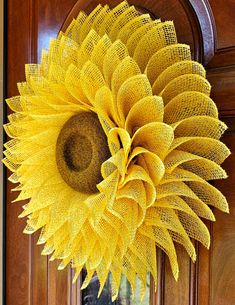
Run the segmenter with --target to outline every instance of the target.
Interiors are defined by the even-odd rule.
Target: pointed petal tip
[[[115,302],[116,298],[117,300],[118,294],[119,293],[114,293],[116,294],[112,295],[112,302]]]
[[[230,214],[230,210],[228,206],[224,211],[225,213]]]
[[[53,261],[57,258],[52,255],[49,259],[49,261]]]
[[[75,275],[72,281],[72,284],[75,284],[77,280],[78,276],[79,275]],[[81,289],[82,289],[82,288],[81,287]]]
[[[64,270],[65,268],[65,266],[64,265],[60,264],[57,269],[60,270]],[[75,279],[75,281],[76,281],[76,280]]]
[[[86,289],[89,283],[86,283],[84,282],[81,287],[80,289],[82,290]],[[74,280],[74,279],[73,278],[73,280]],[[75,279],[75,281],[76,281],[76,280]]]
[[[177,269],[173,274],[175,281],[178,282],[179,276],[179,270],[177,267]]]
[[[100,298],[100,296],[102,292],[103,288],[101,287],[98,292],[97,298]]]
[[[24,234],[31,235],[33,233],[31,232],[30,232],[26,229],[24,229],[23,232]]]
[[[194,252],[191,257],[191,258],[194,264],[196,262],[197,256],[196,252]]]

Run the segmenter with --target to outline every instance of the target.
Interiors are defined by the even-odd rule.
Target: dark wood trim
[[[211,96],[217,105],[221,117],[229,116],[230,117],[235,115],[235,66],[229,66],[225,67],[215,68],[207,70],[207,77],[212,86]]]
[[[6,304],[6,275],[7,277],[6,266],[7,255],[6,246],[6,206],[7,202],[6,197],[7,181],[7,177],[6,168],[3,164],[3,178],[2,176],[3,191],[2,198],[3,208],[2,218],[3,216],[2,223],[2,247],[3,251],[2,262],[2,304]],[[9,1],[5,0],[3,2],[3,31],[4,29],[3,38],[3,100],[4,102],[7,96],[7,63],[8,57],[7,59],[8,52],[7,45],[8,21],[7,23],[8,6],[8,2]],[[2,102],[3,112],[3,123],[4,125],[7,121],[7,108],[6,103]],[[6,134],[3,130],[3,143],[5,143],[6,139]]]
[[[208,64],[207,67],[208,70],[217,68],[228,67],[233,66],[234,69],[235,65],[235,47],[228,47],[230,48],[217,49],[215,52],[214,56]]]
[[[190,4],[197,19],[200,32],[202,39],[203,48],[203,52],[201,60],[201,61],[205,66],[212,59],[214,55],[215,43],[215,35],[214,31],[215,27],[215,23],[214,19],[209,2],[206,0],[201,1],[195,0],[184,1],[180,0],[186,4]]]
[[[189,299],[190,305],[197,305],[198,303],[198,272],[199,264],[198,259],[199,245],[197,241],[194,241],[194,245],[196,250],[197,256],[197,260],[195,263],[191,260],[190,259],[189,281],[190,279],[189,295]]]

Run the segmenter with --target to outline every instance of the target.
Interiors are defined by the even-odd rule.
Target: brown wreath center
[[[56,160],[58,169],[63,179],[69,186],[78,191],[85,193],[93,193],[97,192],[97,184],[102,181],[101,168],[102,163],[110,157],[110,153],[107,142],[107,138],[96,114],[89,112],[82,112],[70,118],[63,126],[58,137],[56,147]]]

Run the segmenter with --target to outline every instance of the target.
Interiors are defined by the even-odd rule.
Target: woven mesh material
[[[149,60],[146,68],[148,77],[151,84],[156,81],[156,86],[161,84],[157,84],[159,83],[158,76],[163,72],[167,73],[166,74],[169,78],[171,75],[167,69],[168,68],[173,68],[175,63],[177,63],[183,65],[185,60],[188,60],[192,65],[190,48],[188,45],[180,44],[174,44],[172,45],[168,45],[155,52]],[[174,67],[172,73],[176,73],[177,70],[176,71]],[[154,85],[153,88],[155,87]]]
[[[160,22],[160,20],[154,20],[156,21],[147,22],[146,24],[142,25],[139,27],[134,31],[133,32],[131,31],[130,35],[128,37],[126,44],[130,55],[133,56],[135,49],[138,43],[142,37],[146,34],[152,29],[156,28],[157,26]]]
[[[205,77],[205,70],[202,65],[196,62],[188,60],[184,60],[171,65],[170,67],[166,69],[156,78],[154,77],[155,80],[153,86],[153,93],[157,95],[161,93],[167,84],[172,80],[176,78],[181,75],[188,74],[197,74],[203,76],[201,77]]]
[[[174,278],[178,278],[179,272],[174,242],[181,243],[192,259],[196,259],[195,250],[190,238],[196,239],[208,248],[210,243],[208,231],[200,217],[215,221],[210,205],[228,213],[228,205],[224,196],[206,181],[228,177],[220,165],[230,153],[227,147],[219,140],[227,126],[218,119],[217,107],[210,97],[210,85],[205,78],[205,70],[201,65],[191,60],[190,48],[186,45],[178,44],[173,22],[152,21],[148,14],[141,15],[125,1],[112,9],[100,5],[88,16],[82,11],[64,33],[60,33],[56,39],[51,40],[49,50],[43,50],[41,64],[26,65],[26,82],[17,84],[20,95],[7,100],[8,106],[13,110],[5,129],[11,140],[5,144],[5,164],[13,173],[8,180],[19,184],[13,189],[20,192],[15,201],[29,199],[19,217],[27,217],[27,224],[24,232],[30,234],[40,229],[39,244],[44,244],[43,255],[51,255],[50,259],[61,259],[59,270],[71,263],[75,271],[74,282],[84,266],[87,270],[87,276],[81,288],[86,288],[95,271],[100,281],[100,293],[110,271],[112,276],[113,299],[117,298],[121,276],[125,275],[135,290],[136,273],[142,282],[141,294],[143,298],[146,285],[146,275],[149,271],[157,282],[156,245],[168,255]],[[98,191],[94,194],[81,193],[73,189],[62,179],[56,164],[56,142],[62,128],[71,117],[83,111],[92,111],[97,114],[106,135],[111,157],[101,165],[102,180],[97,186]]]
[[[117,37],[119,39],[124,43],[126,43],[129,38],[132,34],[137,32],[137,30],[146,24],[151,24],[151,19],[149,15],[147,14],[143,14],[131,19],[129,22],[125,22],[118,32]]]

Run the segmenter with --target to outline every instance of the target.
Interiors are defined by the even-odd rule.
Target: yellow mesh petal
[[[184,228],[179,220],[177,215],[172,209],[156,208],[155,209],[157,214],[158,214],[161,221],[164,226],[168,229],[173,240],[183,245],[183,246],[186,250],[194,262],[196,258],[196,254],[195,249],[188,235],[185,231]]]
[[[129,134],[125,129],[119,128],[115,128],[111,129],[108,135],[108,143],[110,151],[112,155],[116,154],[121,148],[122,147],[123,147],[126,157],[129,152],[129,151],[131,144],[131,139]]]
[[[130,156],[129,160],[128,165],[137,158],[137,164],[144,168],[147,173],[148,173],[152,180],[156,185],[159,183],[163,176],[165,171],[165,169],[163,161],[155,154],[141,147],[138,147],[134,148]]]
[[[182,150],[208,159],[220,164],[230,155],[230,151],[226,146],[226,145],[218,140],[205,137],[181,137],[183,138],[178,138],[174,140],[172,145],[171,150],[176,149]]]
[[[107,87],[103,85],[96,93],[94,103],[95,110],[98,115],[104,117],[106,122],[108,123],[108,127],[107,125],[103,126],[104,131],[108,132],[110,129],[115,127],[116,126],[114,122],[118,122],[118,118],[116,109],[113,97],[111,90]],[[102,120],[101,123],[102,125]]]
[[[206,180],[223,179],[227,178],[228,177],[225,171],[218,165],[214,162],[207,159],[202,158],[199,160],[195,160],[189,161],[183,164],[182,167],[182,168],[194,173]]]
[[[80,32],[81,27],[86,19],[87,17],[87,15],[83,12],[79,12],[79,13],[76,19],[73,20],[66,30],[65,33],[66,36],[71,38],[72,39],[77,42],[79,42]]]
[[[67,89],[73,97],[77,99],[81,104],[87,105],[88,109],[90,109],[91,104],[89,100],[84,93],[81,85],[80,74],[81,76],[81,71],[74,65],[70,65],[66,72],[65,81],[65,85]]]
[[[161,84],[161,80],[159,79],[158,81],[158,77],[160,77],[161,73],[169,67],[174,66],[175,63],[179,63],[182,65],[186,60],[190,61],[191,59],[190,47],[188,45],[182,44],[171,44],[173,45],[168,45],[162,48],[152,55],[152,56],[149,60],[148,64],[146,68],[146,72],[151,84],[155,87],[153,84],[154,84],[156,80],[156,85]]]
[[[142,99],[146,97],[151,96],[152,92],[151,87],[146,76],[142,74],[128,78],[123,84],[122,84],[118,92],[117,97],[117,106],[121,120],[124,124],[125,118],[130,110],[134,105],[137,102]]]
[[[168,84],[160,95],[162,96],[164,103],[165,104],[166,104],[170,101],[176,96],[183,92],[191,91],[195,91],[200,92],[208,96],[210,95],[211,86],[210,85],[208,81],[203,77],[199,75],[195,74],[187,74],[185,75],[179,76],[168,83]]]
[[[84,20],[84,21],[80,29],[79,30],[79,40],[81,44],[83,42],[90,31],[92,29],[96,30],[94,26],[94,21],[96,18],[100,19],[100,14],[103,18],[107,13],[107,7],[106,5],[105,9],[99,4]]]
[[[23,109],[21,103],[21,98],[20,96],[16,96],[8,99],[6,99],[6,102],[9,108],[15,112],[19,112],[23,111]]]
[[[169,258],[170,263],[173,275],[177,280],[179,271],[177,257],[174,244],[170,235],[168,231],[162,224],[159,216],[157,215],[156,214],[155,209],[148,209],[146,216],[146,225],[144,225],[139,229],[141,233],[142,234],[150,238],[155,241],[159,248],[160,248],[166,253]],[[149,217],[151,221],[149,223]]]
[[[152,55],[160,49],[167,45],[169,45],[177,43],[177,39],[173,22],[168,21],[166,22],[160,23],[153,28],[148,31],[141,39],[138,43],[136,47],[134,52],[133,57],[139,65],[142,72],[143,71],[144,71]],[[144,48],[145,52],[142,52]]]
[[[227,128],[226,124],[215,118],[207,116],[194,116],[182,120],[174,124],[174,133],[176,138],[179,137],[189,137],[194,136],[209,137],[217,139],[221,139],[220,138],[226,130]]]
[[[133,243],[130,248],[131,252],[137,256],[140,261],[136,260],[136,258],[130,259],[130,262],[132,262],[133,267],[137,272],[139,274],[145,274],[145,272],[140,272],[142,271],[138,269],[146,268],[146,272],[148,269],[153,275],[156,279],[156,272],[154,267],[152,266],[156,266],[156,252],[154,244],[148,240],[148,237],[141,234],[137,233],[136,237]],[[147,278],[142,276],[141,278],[144,283],[146,279]],[[148,257],[147,261],[146,257]]]
[[[133,76],[140,74],[141,74],[140,70],[137,64],[131,57],[127,56],[119,63],[112,76],[111,86],[113,94],[116,96],[121,86],[125,81]]]
[[[170,66],[159,75],[154,82],[152,86],[153,92],[156,95],[161,93],[167,85],[169,83],[174,79],[182,75],[187,74],[196,74],[205,77],[206,75],[204,67],[200,64],[196,62],[189,60],[183,60],[185,61],[180,61]]]
[[[22,83],[17,83],[17,87],[19,92],[21,96],[26,95],[33,95],[33,93],[34,93],[32,89],[27,82],[20,82]]]
[[[150,123],[145,125],[137,130],[133,137],[133,145],[134,147],[139,146],[143,147],[159,156],[163,160],[166,154],[167,154],[168,150],[170,147],[173,140],[173,131],[171,127],[170,126],[163,123],[157,122],[153,122],[155,123]]]
[[[86,37],[78,50],[77,59],[77,64],[80,69],[82,69],[83,65],[89,60],[93,51],[95,47],[98,43],[100,39],[100,36],[92,29]]]
[[[137,16],[132,19],[119,29],[119,31],[117,34],[117,39],[119,39],[124,43],[126,43],[130,36],[134,33],[136,33],[137,29],[138,29],[147,23],[150,24],[151,24],[151,19],[149,15],[150,14],[143,14],[138,16]]]
[[[222,193],[214,187],[208,183],[192,182],[194,181],[186,183],[189,185],[189,186],[198,197],[204,202],[210,205],[214,206],[224,212],[229,212],[228,204],[226,199]]]
[[[189,237],[199,241],[201,243],[207,248],[209,248],[210,244],[210,235],[208,230],[205,224],[201,221],[199,217],[194,217],[185,213],[184,211],[179,211],[178,216],[183,226]]]
[[[105,82],[102,74],[99,69],[96,65],[89,61],[87,61],[87,62],[83,67],[81,71],[81,77],[80,75],[81,85],[82,89],[84,93],[89,100],[91,104],[93,104],[95,99],[95,96],[97,92],[101,87],[105,86]]]
[[[137,165],[133,164],[130,166],[129,166],[127,174],[123,182],[121,184],[120,182],[120,187],[130,182],[131,181],[137,180],[142,180],[144,184],[146,197],[146,202],[148,207],[152,205],[156,199],[156,192],[155,187],[153,182],[150,178],[147,172],[141,167]]]
[[[193,216],[196,218],[199,216],[213,221],[216,219],[215,218],[211,210],[206,204],[201,201],[197,199],[187,198],[185,196],[183,200],[181,197],[175,196],[168,196],[168,197],[161,199],[157,201],[156,202],[154,206],[159,207],[167,208],[171,208],[177,211],[183,211],[183,212]]]
[[[129,52],[132,58],[137,45],[142,37],[150,30],[153,28],[156,28],[157,25],[160,24],[160,20],[154,20],[153,22],[142,25],[128,37],[127,43],[126,44]]]
[[[111,41],[107,35],[104,35],[98,42],[94,47],[94,48],[91,54],[90,60],[101,70],[99,71],[103,71],[103,65],[105,56],[108,50],[111,46],[112,45]]]
[[[126,47],[121,41],[117,40],[112,45],[108,50],[104,58],[103,67],[103,71],[104,77],[108,85],[110,86],[112,78],[112,76],[115,70],[119,64],[124,58],[128,56],[128,52]]]
[[[161,98],[156,96],[148,96],[140,100],[135,104],[133,106],[130,110],[126,118],[125,127],[126,130],[132,135],[134,134],[137,129],[149,123],[158,121],[162,122],[163,118],[163,102]]]
[[[202,217],[211,221],[215,221],[215,219],[214,215],[211,210],[206,204],[201,201],[192,199],[193,198],[184,198],[184,200],[189,207],[195,212],[197,216]]]
[[[139,14],[133,6],[132,6],[127,9],[119,16],[117,18],[113,24],[112,24],[109,32],[109,36],[113,42],[117,37],[119,32],[128,22],[133,20],[133,19],[139,15]]]
[[[193,91],[187,91],[189,92],[184,92],[180,94],[175,97],[165,106],[164,111],[164,122],[171,124],[193,116],[208,116],[216,118],[218,117],[218,112],[217,108],[215,104],[209,97],[202,93]]]
[[[203,179],[208,180],[219,179],[226,178],[227,176],[226,172],[215,162],[205,158],[189,153],[184,151],[174,150],[165,158],[165,162],[164,162],[167,172],[171,172],[173,171],[178,167],[188,170],[191,172],[196,174],[203,178]]]

